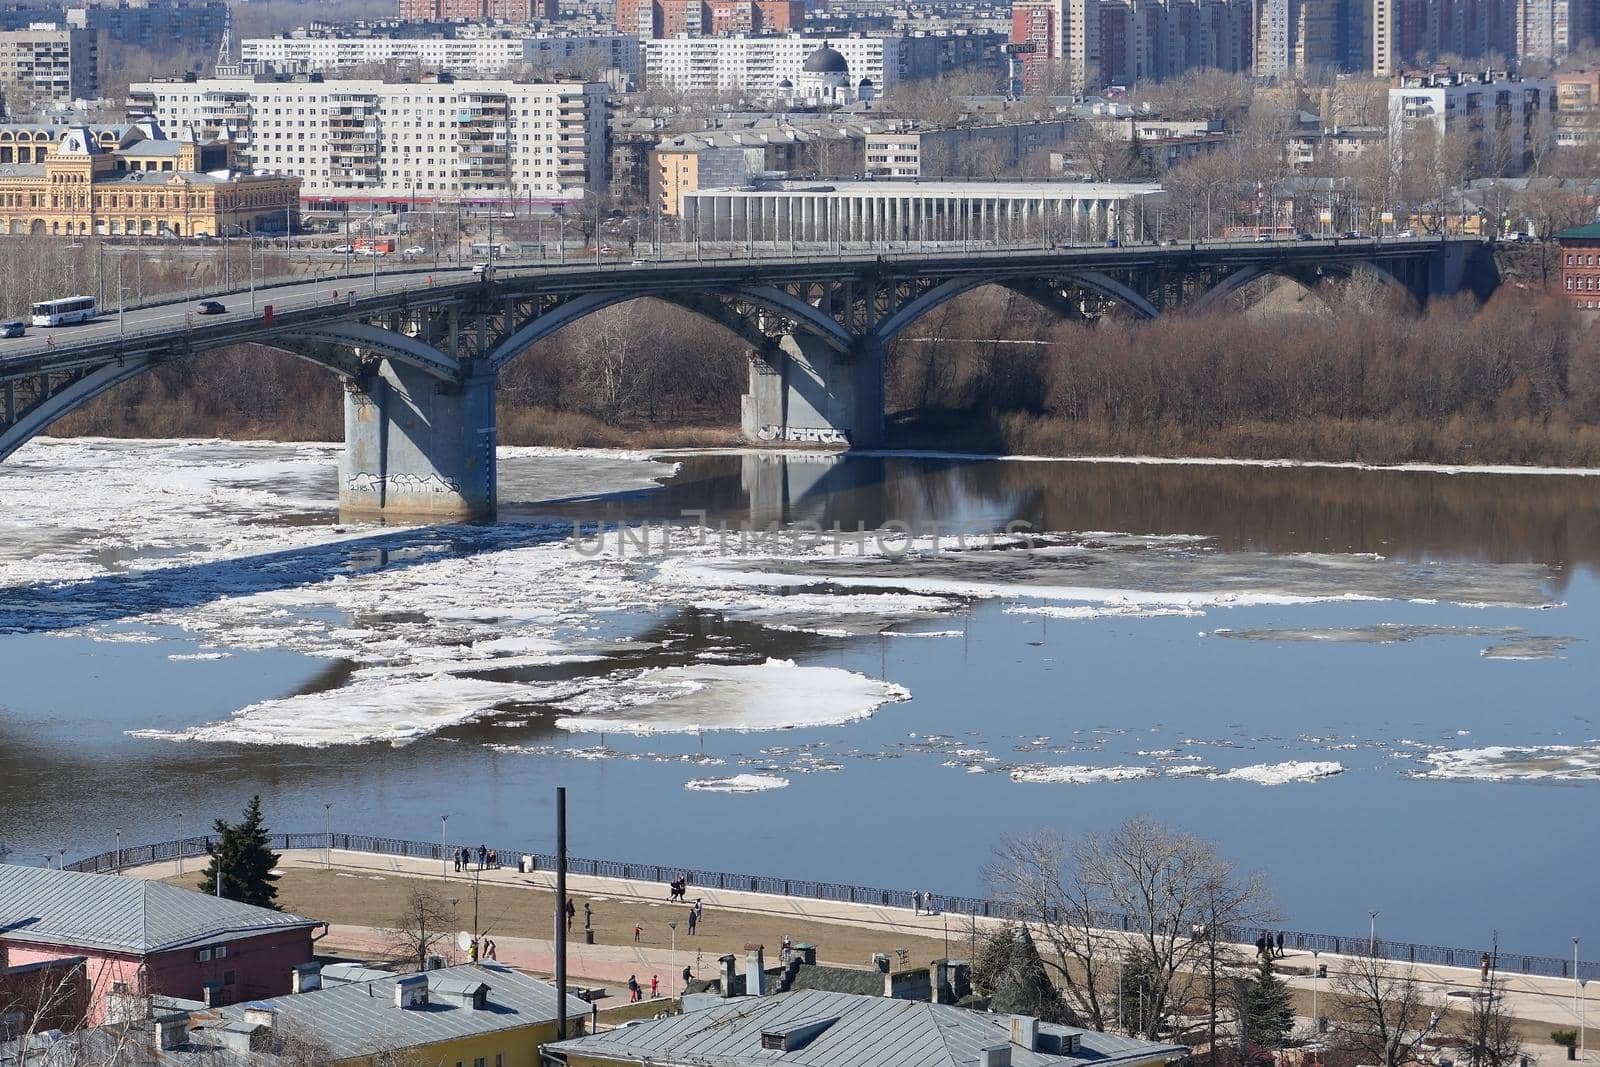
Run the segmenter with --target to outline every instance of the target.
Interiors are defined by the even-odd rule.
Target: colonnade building
[[[794,182],[754,189],[702,189],[682,194],[684,236],[709,241],[877,242],[934,241],[1014,242],[1034,239],[1064,243],[1135,239],[1154,231],[1156,216],[1167,197],[1158,183],[1110,183],[958,181],[936,182],[845,181],[821,183]]]

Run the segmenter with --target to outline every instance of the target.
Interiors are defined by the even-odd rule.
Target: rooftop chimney
[[[734,982],[736,974],[736,958],[732,953],[718,957],[722,967],[721,986],[721,992],[723,999],[734,997]]]
[[[425,1008],[428,1004],[428,977],[424,974],[415,974],[402,977],[395,983],[395,1006],[401,1009]]]
[[[1020,1015],[1010,1015],[1010,1043],[1026,1051],[1034,1051],[1038,1049],[1039,1027],[1039,1020],[1035,1017]]]
[[[766,994],[766,976],[764,968],[764,945],[751,943],[745,946],[746,954],[746,980],[745,993],[749,996],[762,996]]]
[[[171,1051],[185,1047],[188,1042],[188,1014],[177,1014],[156,1019],[155,1024],[158,1049],[165,1051]]]
[[[1011,1067],[1012,1059],[1012,1046],[1008,1044],[998,1044],[980,1049],[977,1061],[978,1067]]]
[[[243,1015],[244,1021],[249,1024],[264,1027],[270,1029],[274,1025],[275,1011],[270,1005],[263,1003],[251,1003],[246,1006]]]
[[[291,993],[298,994],[314,991],[322,988],[321,964],[313,962],[296,966],[292,973]]]

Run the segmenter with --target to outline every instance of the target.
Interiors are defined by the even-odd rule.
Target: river
[[[1287,928],[1364,935],[1374,909],[1382,937],[1444,944],[1501,943],[1519,952],[1565,956],[1575,935],[1600,944],[1594,901],[1600,762],[1595,649],[1600,638],[1600,478],[1555,474],[1366,470],[1337,467],[1001,460],[954,456],[646,455],[503,449],[501,521],[491,526],[411,529],[338,523],[333,445],[37,440],[0,467],[0,837],[13,862],[37,863],[190,832],[261,794],[273,829],[343,829],[436,840],[445,815],[452,843],[550,843],[553,786],[569,787],[572,849],[582,855],[976,894],[997,834],[1043,827],[1095,831],[1142,812],[1215,840],[1234,861],[1268,871]]]

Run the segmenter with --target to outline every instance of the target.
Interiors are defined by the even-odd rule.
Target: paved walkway
[[[904,909],[690,886],[689,899],[703,898],[706,907],[878,929],[883,932],[939,938],[959,928],[965,933],[969,920],[966,915],[916,915]],[[669,991],[671,978],[690,962],[697,978],[715,974],[715,956],[696,965],[690,949],[681,948],[674,957],[670,950],[651,947],[584,945],[581,937],[569,942],[569,972],[573,977],[618,984],[637,973],[647,986],[649,974],[660,974],[662,993]],[[1569,980],[1503,973],[1507,1004],[1514,1017],[1556,1028],[1577,1028],[1579,1017],[1576,983]],[[457,881],[463,878],[438,861],[338,850],[292,850],[284,853],[279,866],[376,872]],[[568,892],[593,899],[606,898],[650,904],[666,902],[668,886],[648,881],[568,875]],[[499,960],[540,974],[553,971],[553,943],[548,939],[498,938]],[[1480,985],[1478,969],[1418,964],[1417,976],[1440,992],[1471,992]],[[1586,1061],[1600,1064],[1600,983],[1591,981],[1582,991],[1582,1015],[1597,1026],[1589,1031]],[[554,872],[525,873],[503,868],[485,870],[480,877],[486,883],[554,889]],[[355,951],[378,948],[377,930],[354,926],[332,928],[328,942]],[[1348,956],[1288,952],[1284,964],[1312,968],[1316,962],[1328,964],[1330,978],[1345,970]],[[124,874],[163,879],[178,873],[174,861],[129,869]],[[1330,983],[1308,976],[1284,976],[1297,989],[1327,995]],[[979,919],[980,931],[999,925],[999,920]],[[1541,1059],[1556,1060],[1539,1049]],[[859,966],[862,961],[836,961]]]

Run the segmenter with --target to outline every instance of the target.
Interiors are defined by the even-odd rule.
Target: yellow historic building
[[[190,130],[172,139],[151,123],[112,126],[68,125],[0,125],[0,233],[13,235],[218,237],[266,230],[280,232],[298,213],[300,179],[292,176],[242,174],[233,169],[233,145],[225,138],[202,141]]]

